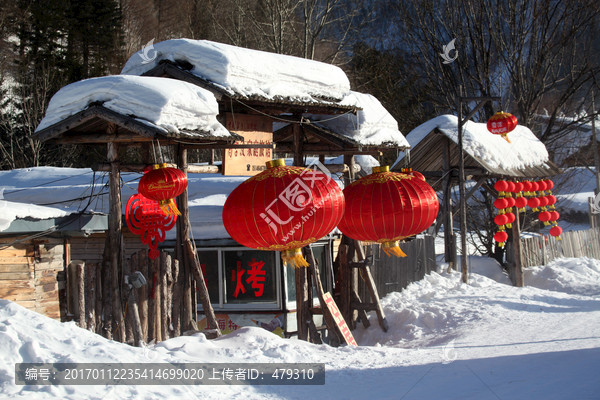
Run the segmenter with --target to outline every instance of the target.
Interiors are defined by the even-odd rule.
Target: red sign
[[[265,265],[264,261],[258,261],[253,258],[251,262],[248,263],[249,269],[242,268],[242,262],[237,260],[236,269],[232,271],[231,281],[236,282],[236,286],[233,295],[236,299],[240,293],[245,295],[246,289],[244,282],[248,283],[253,290],[254,288],[254,297],[262,297],[264,292],[264,287],[266,279],[266,272],[262,269]]]
[[[323,296],[324,300],[338,327],[347,344],[349,345],[358,346],[352,334],[338,308],[330,293],[326,292]]]

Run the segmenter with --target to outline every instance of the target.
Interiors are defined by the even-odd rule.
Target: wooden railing
[[[532,266],[545,265],[555,259],[565,257],[586,257],[600,259],[600,228],[582,231],[575,231],[563,232],[560,241],[551,236],[545,236],[545,235],[521,239],[522,255],[522,264],[523,268]]]

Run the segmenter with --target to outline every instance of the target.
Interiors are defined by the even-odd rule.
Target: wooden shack
[[[528,128],[519,125],[514,131],[508,134],[509,141],[486,130],[486,124],[469,121],[463,128],[464,158],[464,168],[466,179],[473,182],[465,196],[465,202],[479,190],[483,189],[497,196],[493,184],[496,179],[508,179],[531,180],[553,176],[560,172],[559,168],[551,161],[544,145]],[[402,152],[394,164],[393,171],[408,167],[422,173],[433,188],[442,193],[440,213],[435,226],[436,234],[444,225],[445,261],[455,268],[457,250],[453,219],[457,217],[459,208],[452,198],[452,188],[458,184],[459,164],[458,129],[458,117],[450,115],[442,115],[424,123],[409,133],[407,139],[411,146],[410,152]],[[512,260],[517,260],[511,267],[511,276],[517,285],[522,284],[522,272],[519,267],[520,252],[518,242],[520,236],[519,223],[514,223],[513,228],[513,240],[506,249],[514,253]]]

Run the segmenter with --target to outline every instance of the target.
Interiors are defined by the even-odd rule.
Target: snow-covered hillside
[[[508,286],[505,275],[487,259],[472,259],[471,285],[462,284],[458,273],[432,273],[423,280],[412,284],[401,293],[393,293],[382,299],[390,326],[389,333],[382,332],[375,321],[369,329],[359,328],[354,332],[360,346],[334,348],[281,338],[260,328],[243,328],[220,339],[209,341],[201,334],[173,339],[145,348],[136,348],[110,341],[79,328],[72,323],[60,324],[5,300],[0,300],[0,397],[31,399],[160,399],[300,399],[313,398],[336,399],[565,399],[598,399],[600,392],[600,380],[596,377],[600,366],[600,261],[588,259],[561,259],[547,266],[529,269],[526,274],[526,288]],[[246,362],[263,363],[286,362],[317,362],[326,364],[326,385],[316,386],[16,386],[14,364],[20,362],[138,362]]]

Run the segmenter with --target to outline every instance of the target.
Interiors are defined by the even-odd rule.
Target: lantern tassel
[[[158,202],[161,209],[165,215],[169,216],[174,214],[178,216],[181,216],[181,214],[177,207],[176,203],[175,203],[174,199],[171,199],[167,200]]]
[[[296,249],[286,250],[281,253],[284,266],[288,266],[297,268],[304,267],[308,267],[309,265],[307,261],[304,258],[302,254],[301,249],[297,248]]]
[[[393,255],[397,257],[406,257],[407,255],[400,249],[399,245],[399,241],[392,241],[390,242],[384,242],[382,246],[382,249],[389,258],[392,254]]]

